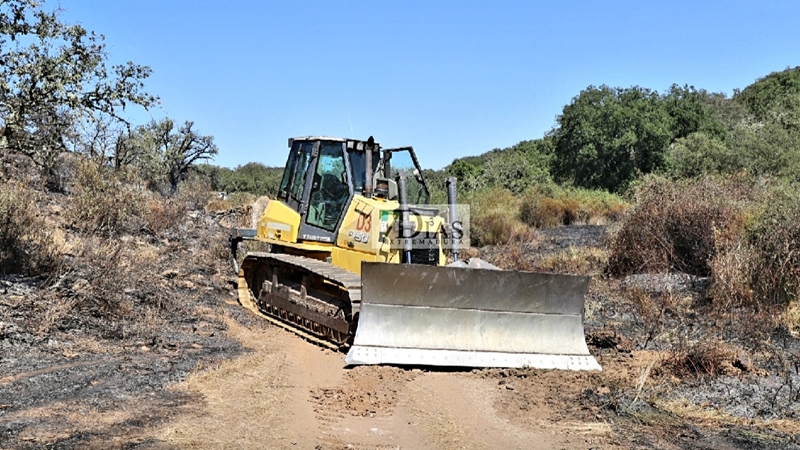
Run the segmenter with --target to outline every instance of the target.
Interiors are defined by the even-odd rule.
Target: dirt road
[[[616,447],[609,427],[596,421],[552,420],[559,415],[544,400],[524,410],[504,399],[503,394],[516,388],[501,381],[504,375],[484,372],[437,372],[374,366],[346,368],[341,354],[321,349],[277,328],[248,329],[232,320],[228,322],[230,334],[245,343],[250,353],[194,374],[172,389],[185,390],[201,399],[156,433],[157,440],[183,448],[415,449],[555,449],[560,448],[579,449]]]

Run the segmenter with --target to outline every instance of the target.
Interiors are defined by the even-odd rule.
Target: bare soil
[[[58,297],[47,293],[54,281],[8,275],[0,277],[0,448],[129,448],[133,449],[216,448],[383,449],[596,449],[665,448],[669,449],[800,448],[797,387],[797,368],[782,371],[758,354],[723,353],[730,370],[713,376],[678,378],[668,367],[667,335],[678,326],[689,327],[677,312],[681,307],[696,308],[701,299],[692,293],[675,300],[672,310],[654,314],[655,325],[643,319],[642,306],[625,293],[624,283],[595,274],[586,303],[586,339],[604,370],[598,373],[500,369],[468,370],[375,366],[345,367],[343,354],[323,349],[254,317],[237,305],[232,275],[222,258],[209,258],[214,242],[224,242],[225,230],[215,224],[231,217],[198,213],[174,237],[153,239],[146,246],[164,257],[155,259],[156,278],[123,289],[144,290],[148,282],[169,292],[172,299],[150,316],[124,320],[80,317],[81,311],[59,311],[58,304],[83,285],[73,279]],[[601,246],[603,227],[566,227],[546,231],[524,251],[532,260],[572,249]],[[30,320],[44,317],[41,309],[56,311],[48,328]],[[492,260],[513,249],[483,249],[481,257]],[[784,336],[790,352],[797,339]]]

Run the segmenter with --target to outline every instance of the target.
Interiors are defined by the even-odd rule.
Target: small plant
[[[690,346],[684,350],[674,351],[664,360],[663,365],[671,370],[677,377],[689,377],[708,378],[731,372],[736,361],[736,353],[721,341],[700,341]]]

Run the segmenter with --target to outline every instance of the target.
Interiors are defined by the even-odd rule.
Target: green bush
[[[205,164],[196,166],[197,172],[208,179],[211,187],[214,191],[235,192],[246,192],[257,195],[267,195],[275,199],[277,195],[283,171],[283,167],[268,167],[260,163],[249,163],[232,169]]]

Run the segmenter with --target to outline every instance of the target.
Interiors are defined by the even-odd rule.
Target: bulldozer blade
[[[391,364],[480,367],[529,367],[545,369],[602,370],[586,345],[583,326],[584,296],[588,288],[589,277],[557,274],[400,264],[364,263],[362,267],[362,300],[354,342],[346,357],[347,364]]]

